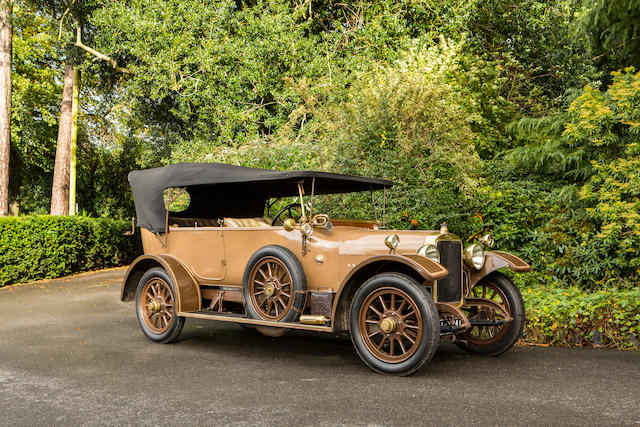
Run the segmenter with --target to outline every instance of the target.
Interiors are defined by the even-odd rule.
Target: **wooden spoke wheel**
[[[467,317],[473,326],[466,334],[467,341],[474,344],[485,345],[499,341],[506,333],[510,322],[505,321],[504,315],[498,311],[489,307],[481,306],[474,306],[467,309]],[[504,309],[506,313],[511,313],[509,302],[504,292],[495,284],[490,281],[484,281],[479,283],[471,289],[470,297],[486,299],[495,303]],[[486,324],[473,325],[473,323],[484,323]]]
[[[168,343],[175,341],[183,328],[185,318],[177,315],[176,298],[176,291],[171,279],[165,270],[158,268],[152,268],[143,275],[139,282],[136,294],[136,307],[138,322],[145,335],[150,339],[157,342]]]
[[[281,320],[289,311],[293,304],[293,290],[291,274],[288,268],[278,257],[268,256],[258,261],[252,268],[248,284],[248,290],[251,300],[254,309],[260,318],[267,320]]]
[[[171,290],[168,284],[162,278],[154,277],[149,280],[144,286],[142,292],[142,297],[139,302],[145,324],[154,334],[162,334],[168,330],[174,315],[174,301]]]
[[[365,363],[376,372],[397,375],[409,375],[418,370],[431,359],[438,346],[440,330],[438,310],[430,295],[422,285],[412,278],[403,274],[394,272],[386,272],[375,275],[360,286],[354,295],[349,312],[349,328],[351,339],[358,354]]]
[[[423,329],[423,319],[416,303],[408,294],[398,288],[384,287],[373,292],[366,298],[360,309],[359,318],[359,330],[363,341],[371,353],[383,362],[395,363],[407,360],[414,354],[422,341]]]
[[[245,306],[248,316],[255,319],[259,319],[283,322],[294,322],[306,304],[306,279],[302,265],[296,256],[289,249],[276,245],[270,245],[261,248],[252,255],[247,264],[243,278],[243,287]],[[258,331],[266,335],[272,336],[275,332],[267,330],[261,327]]]
[[[460,347],[473,353],[491,356],[496,356],[508,350],[514,345],[521,333],[524,325],[525,311],[523,299],[518,289],[509,278],[500,273],[495,272],[478,281],[470,291],[468,297],[469,304],[460,308],[466,314],[472,328],[459,336],[460,340],[454,342]],[[490,303],[482,305],[481,300],[489,301]],[[505,318],[505,313],[512,319]]]

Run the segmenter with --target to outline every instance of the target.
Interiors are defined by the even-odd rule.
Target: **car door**
[[[183,262],[196,277],[200,282],[215,282],[224,279],[226,272],[226,266],[223,233],[221,227],[181,227],[171,229],[169,234],[168,245],[168,252]]]

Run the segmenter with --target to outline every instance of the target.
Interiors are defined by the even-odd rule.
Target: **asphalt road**
[[[347,339],[299,333],[275,340],[227,323],[188,320],[178,343],[167,345],[155,344],[146,339],[137,326],[134,303],[121,303],[118,298],[123,269],[119,269],[54,281],[0,288],[0,425],[112,425],[203,424],[226,425],[539,425],[640,425],[640,352],[519,347],[496,359],[468,356],[452,346],[442,346],[430,364],[416,375],[406,378],[383,376],[371,372],[361,362]]]

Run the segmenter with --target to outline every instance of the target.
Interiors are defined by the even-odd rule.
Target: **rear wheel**
[[[170,343],[176,340],[183,327],[185,319],[177,314],[175,287],[165,269],[155,268],[146,272],[142,277],[139,282],[136,294],[136,308],[138,321],[143,332],[151,340],[162,343]]]
[[[496,304],[512,317],[512,321],[507,323],[501,323],[504,317],[501,313],[490,308],[477,306],[463,307],[472,326],[470,330],[460,337],[462,341],[455,342],[460,347],[473,353],[491,356],[497,356],[509,350],[515,343],[520,336],[524,325],[525,315],[524,302],[518,289],[509,278],[500,273],[493,273],[479,281],[471,290],[469,297],[474,298],[486,299]]]
[[[371,278],[356,292],[350,310],[350,335],[357,352],[363,361],[376,372],[399,375],[410,375],[418,370],[431,359],[438,346],[440,333],[438,311],[431,297],[422,286],[413,279],[405,275],[396,273],[382,273]]]
[[[257,250],[249,260],[245,270],[243,282],[245,306],[249,318],[285,322],[291,322],[295,321],[304,307],[306,300],[306,279],[301,263],[291,251],[281,246],[271,245]],[[273,328],[261,326],[256,328],[261,334],[269,336],[282,336],[289,330],[285,328]]]

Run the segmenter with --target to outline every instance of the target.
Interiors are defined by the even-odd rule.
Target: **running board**
[[[246,324],[251,325],[294,329],[324,332],[332,332],[332,327],[328,326],[305,324],[289,322],[280,322],[257,319],[253,319],[234,314],[214,313],[209,314],[208,312],[198,311],[200,312],[178,312],[178,316],[192,318],[212,320]]]

